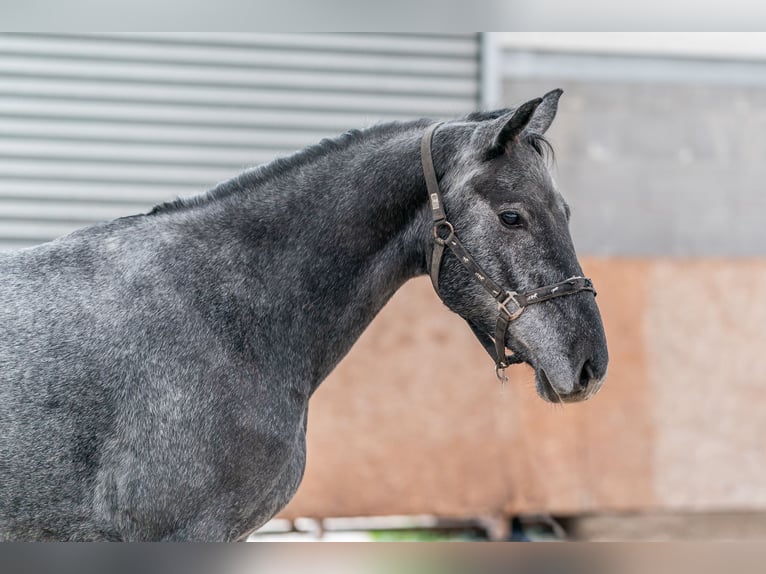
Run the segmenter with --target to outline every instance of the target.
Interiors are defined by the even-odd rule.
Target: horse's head
[[[557,188],[544,156],[550,149],[543,135],[554,119],[561,90],[556,90],[515,109],[471,116],[468,122],[443,126],[444,134],[453,133],[454,139],[438,133],[434,136],[434,148],[458,144],[453,153],[457,159],[447,168],[440,182],[449,222],[454,226],[455,235],[476,262],[497,285],[521,293],[583,275],[569,231],[569,208]],[[604,330],[593,292],[584,290],[529,305],[509,324],[505,340],[506,346],[535,369],[537,390],[541,397],[552,402],[572,402],[587,399],[599,389],[606,375],[608,356]],[[479,281],[469,273],[454,254],[444,255],[438,290],[445,303],[469,322],[479,338],[489,342],[494,335],[499,311],[497,303]]]

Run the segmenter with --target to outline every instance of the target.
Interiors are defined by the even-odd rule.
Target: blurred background
[[[718,33],[495,33],[458,35],[336,34],[180,34],[0,35],[0,250],[34,245],[95,222],[143,211],[162,201],[201,192],[245,169],[344,131],[382,121],[420,117],[448,118],[474,111],[515,105],[560,86],[565,92],[549,137],[555,147],[557,181],[572,207],[572,233],[585,271],[596,283],[610,347],[610,377],[600,394],[586,403],[556,408],[535,396],[531,369],[514,366],[509,387],[500,390],[488,358],[462,320],[443,307],[425,278],[410,282],[398,293],[314,397],[310,411],[307,476],[285,512],[252,538],[394,539],[460,537],[568,538],[577,540],[766,539],[766,459],[761,446],[766,427],[762,397],[766,388],[766,188],[766,35]]]

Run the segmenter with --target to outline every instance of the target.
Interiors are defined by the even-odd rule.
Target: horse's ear
[[[492,122],[492,132],[493,136],[490,144],[485,153],[485,157],[488,159],[499,156],[505,152],[526,128],[532,119],[535,111],[542,102],[542,98],[536,98],[525,103],[512,112],[504,115]]]
[[[527,132],[543,135],[551,125],[556,115],[559,99],[563,92],[560,88],[549,92],[544,95],[540,104],[535,111],[531,119],[524,130]]]

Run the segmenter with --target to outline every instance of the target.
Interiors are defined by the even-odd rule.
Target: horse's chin
[[[545,401],[550,403],[559,404],[565,402],[556,392],[549,380],[543,369],[539,368],[531,358],[521,350],[514,350],[513,355],[519,359],[519,363],[527,365],[533,369],[535,373],[535,386],[537,394]]]
[[[554,404],[574,403],[586,400],[592,396],[599,389],[593,389],[589,392],[576,392],[567,394],[563,394],[556,391],[545,372],[545,370],[537,365],[531,353],[519,345],[514,348],[508,346],[507,348],[512,351],[512,356],[516,357],[519,363],[529,365],[535,372],[535,386],[537,394],[546,402]]]
[[[543,369],[535,368],[535,385],[538,395],[547,402],[557,404],[565,402],[559,394],[554,389]]]

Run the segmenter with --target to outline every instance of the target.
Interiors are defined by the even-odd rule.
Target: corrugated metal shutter
[[[248,167],[293,151],[348,129],[393,119],[461,114],[477,108],[479,93],[479,40],[476,35],[238,34],[181,34],[49,35],[0,34],[0,249],[40,243],[88,224],[146,210],[158,202],[202,191]]]

